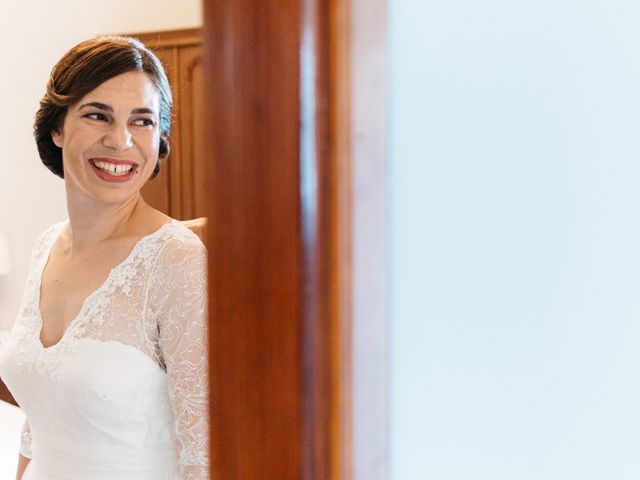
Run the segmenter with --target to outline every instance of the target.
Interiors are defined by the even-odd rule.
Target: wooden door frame
[[[208,240],[209,256],[212,479],[386,480],[387,454],[386,153],[386,3],[382,1],[258,0],[218,0],[204,3],[203,53],[207,122],[211,129],[206,190],[210,196]]]

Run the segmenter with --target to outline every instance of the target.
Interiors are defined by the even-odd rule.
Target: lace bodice
[[[10,336],[0,348],[0,374],[25,413],[27,422],[23,431],[22,454],[32,459],[34,479],[47,478],[121,479],[208,479],[208,455],[206,329],[206,252],[198,237],[174,220],[138,242],[126,259],[112,270],[104,283],[85,300],[80,311],[57,344],[45,349],[40,341],[42,322],[39,310],[41,276],[53,244],[65,226],[64,222],[53,226],[40,237],[35,246],[22,307]]]

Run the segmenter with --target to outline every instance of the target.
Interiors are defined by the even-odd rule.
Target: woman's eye
[[[90,113],[83,115],[83,118],[86,118],[94,120],[103,121],[107,120],[107,116],[101,113],[97,112],[95,113]]]
[[[147,118],[139,118],[141,119],[137,119],[133,122],[135,126],[149,127],[155,125],[155,123],[153,119]]]

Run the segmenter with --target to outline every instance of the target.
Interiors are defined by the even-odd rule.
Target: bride
[[[198,237],[180,223],[147,205],[139,191],[159,170],[161,159],[167,156],[172,100],[167,78],[158,59],[138,41],[128,37],[100,37],[76,45],[55,65],[35,120],[35,137],[42,163],[65,181],[69,220],[51,226],[36,241],[22,306],[13,330],[0,349],[0,376],[26,415],[17,476],[18,480],[122,480],[209,479],[208,454],[206,331],[206,252]]]

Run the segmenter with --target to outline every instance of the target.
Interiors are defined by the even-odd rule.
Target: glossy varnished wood
[[[210,302],[212,459],[214,479],[381,480],[386,477],[386,401],[385,184],[384,2],[375,0],[375,12],[367,11],[365,1],[276,0],[220,0],[205,2],[203,55],[206,138],[203,194],[209,197]]]
[[[183,220],[204,216],[207,197],[203,191],[203,167],[204,157],[201,151],[206,145],[205,136],[206,128],[203,122],[203,104],[201,54],[202,32],[199,28],[129,34],[139,39],[152,49],[164,65],[172,89],[174,103],[170,143],[171,150],[169,156],[161,161],[162,168],[159,175],[146,184],[141,193],[150,205],[175,218]]]
[[[304,386],[302,393],[303,411],[303,478],[308,479],[316,478],[327,479],[331,478],[333,458],[331,447],[334,442],[332,424],[336,409],[337,392],[332,391],[333,384],[331,378],[338,365],[333,363],[331,344],[336,341],[333,311],[334,299],[330,281],[335,268],[332,232],[333,165],[329,153],[329,113],[331,109],[331,93],[329,87],[329,20],[327,3],[314,0],[303,0],[301,4],[300,85],[300,107],[301,111],[300,142],[301,235],[303,248],[302,263],[303,272],[302,353],[302,363]]]
[[[207,190],[214,196],[208,216],[213,219],[209,229],[211,345],[211,425],[213,478],[221,480],[246,479],[301,479],[303,456],[302,430],[303,426],[302,316],[302,240],[300,235],[299,144],[299,6],[297,2],[255,1],[205,1],[204,63],[206,102],[205,113],[209,127],[207,158],[212,168]]]
[[[133,36],[141,41],[151,49],[164,48],[171,48],[175,47],[200,45],[202,40],[202,32],[201,28],[189,28],[183,29],[157,31],[153,31],[138,33],[123,34]]]

